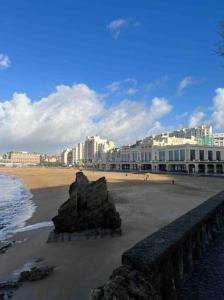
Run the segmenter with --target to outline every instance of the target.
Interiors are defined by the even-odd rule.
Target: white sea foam
[[[27,231],[34,230],[47,227],[51,227],[53,226],[53,222],[51,221],[45,221],[43,222],[37,223],[30,225],[28,225],[24,227],[16,229],[16,232],[23,232]]]
[[[7,175],[0,174],[0,241],[5,240],[11,237],[14,233],[20,229],[24,228],[26,220],[28,220],[33,214],[36,208],[32,200],[32,195],[29,190],[25,188],[22,181],[15,176]]]

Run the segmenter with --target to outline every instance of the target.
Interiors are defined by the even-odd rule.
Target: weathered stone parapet
[[[204,251],[215,237],[224,227],[224,191],[209,199],[200,205],[148,237],[138,243],[133,247],[126,251],[122,256],[122,266],[127,268],[133,272],[140,272],[143,277],[150,281],[151,287],[157,298],[152,298],[150,293],[147,298],[138,298],[141,299],[176,299],[178,290],[183,284],[185,280],[191,276],[196,263],[202,256]],[[109,300],[113,294],[113,289],[116,289],[116,299],[119,300],[125,299],[119,293],[120,282],[121,278],[111,276],[109,281],[113,288],[109,294],[106,289],[106,285],[100,288],[101,293],[99,297],[90,297],[90,299],[99,300]],[[129,288],[127,286],[127,291],[128,299],[138,299],[130,296]],[[135,277],[132,276],[130,280],[135,281]],[[136,285],[136,282],[131,283]],[[92,293],[93,296],[95,290]]]

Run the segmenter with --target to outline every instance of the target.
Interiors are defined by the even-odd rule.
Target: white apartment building
[[[78,165],[82,165],[82,164],[84,160],[84,143],[78,143],[78,145],[72,149],[73,157],[73,164]]]
[[[62,154],[61,155],[61,163],[64,165],[68,165],[68,159],[70,160],[71,159],[70,155],[68,158],[68,155],[71,151],[73,149],[66,148],[68,149],[63,150]]]
[[[214,145],[217,146],[224,147],[224,133],[214,133],[213,135]]]
[[[90,137],[87,137],[84,143],[84,160],[86,164],[98,163],[99,162],[102,160],[107,152],[112,149],[115,148],[115,144],[111,141],[109,141],[100,137],[101,136],[94,136]]]
[[[213,132],[212,126],[208,125],[202,125],[202,126],[190,128],[183,128],[179,130],[176,130],[170,133],[169,132],[169,136],[173,136],[183,138],[190,138],[193,136],[197,138],[202,137],[208,136],[212,136]]]
[[[90,137],[87,137],[84,143],[79,143],[78,145],[71,149],[65,149],[62,153],[61,158],[62,156],[62,163],[65,165],[71,166],[75,165],[77,166],[81,166],[84,164],[90,166],[96,166],[97,163],[101,162],[104,158],[107,152],[115,147],[114,143],[105,139],[104,139],[99,136],[94,136]]]

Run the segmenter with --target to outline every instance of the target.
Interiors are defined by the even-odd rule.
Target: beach
[[[31,299],[42,299],[46,300],[57,299],[68,299],[83,300],[88,299],[88,295],[91,288],[101,285],[108,279],[111,273],[121,263],[121,254],[140,240],[188,211],[223,189],[223,178],[200,177],[194,176],[177,176],[153,174],[149,174],[149,178],[146,182],[144,174],[128,174],[116,172],[84,171],[90,180],[95,180],[105,175],[108,182],[108,187],[122,219],[122,237],[109,237],[60,243],[46,243],[51,227],[45,227],[35,230],[18,233],[12,238],[21,242],[14,245],[4,254],[0,255],[0,279],[10,278],[14,271],[19,269],[27,263],[38,258],[43,259],[47,264],[55,266],[54,272],[47,278],[37,282],[23,284],[15,293],[13,298],[22,300]],[[76,169],[48,168],[1,168],[0,173],[12,174],[22,179],[25,185],[32,193],[34,202],[37,208],[32,217],[27,221],[26,225],[31,225],[42,222],[50,221],[57,213],[58,207],[68,199],[68,187],[74,181]],[[173,179],[176,184],[171,184]]]

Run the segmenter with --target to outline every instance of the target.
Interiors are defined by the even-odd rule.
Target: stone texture
[[[108,229],[115,230],[121,227],[121,220],[119,214],[116,210],[113,200],[107,189],[107,183],[105,177],[103,177],[93,182],[90,182],[81,171],[76,174],[76,180],[70,185],[69,192],[69,199],[59,208],[58,213],[52,220],[55,226],[55,233],[61,233],[66,232],[70,233],[75,232],[79,232],[92,229]]]
[[[143,273],[139,271],[132,269],[127,266],[122,266],[114,270],[108,282],[104,286],[93,289],[90,294],[90,300],[110,300],[114,299],[119,300],[162,300],[162,298],[157,294],[152,285],[149,277]]]
[[[0,300],[7,300],[12,298],[13,296],[14,291],[19,288],[19,283],[15,281],[0,281]]]
[[[47,243],[56,242],[65,242],[79,240],[85,240],[101,238],[108,236],[114,237],[121,236],[121,228],[116,228],[118,229],[101,229],[87,230],[80,232],[76,232],[66,233],[68,232],[56,233],[55,231],[51,231],[48,237]]]
[[[19,282],[30,281],[35,281],[40,280],[50,275],[54,268],[52,267],[47,266],[41,267],[34,266],[29,270],[21,272],[19,279]]]
[[[4,254],[11,246],[12,248],[13,243],[11,242],[0,242],[0,254]]]

